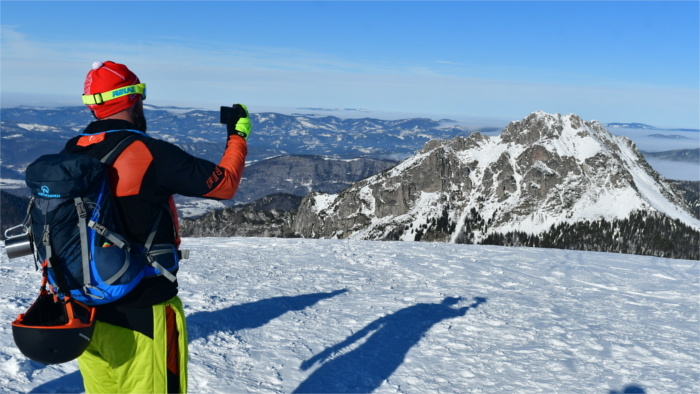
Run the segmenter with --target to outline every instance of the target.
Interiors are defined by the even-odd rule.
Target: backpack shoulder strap
[[[135,135],[130,135],[121,140],[117,145],[100,159],[101,162],[111,165],[122,152],[130,144],[137,139]]]
[[[87,226],[93,229],[98,233],[108,239],[112,244],[116,245],[120,248],[128,248],[128,242],[120,236],[98,223],[92,220],[88,220]],[[133,134],[123,139],[112,149],[103,156],[100,160],[103,163],[110,165],[114,163],[121,152],[123,152],[131,143],[137,139]]]
[[[88,227],[92,228],[97,232],[105,237],[120,248],[129,247],[127,243],[114,233],[92,220],[88,220],[82,197],[76,197],[75,202],[76,210],[78,215],[81,246],[81,250],[83,270],[83,281],[86,285],[90,283],[90,259],[87,232]],[[130,143],[137,138],[134,136],[128,136],[122,140],[111,150],[101,158],[101,162],[110,165],[114,162],[119,155]]]

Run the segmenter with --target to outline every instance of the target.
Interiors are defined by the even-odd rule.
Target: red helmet
[[[95,309],[68,297],[61,299],[49,294],[43,286],[39,296],[25,314],[20,314],[12,324],[13,337],[16,345],[25,356],[34,361],[45,364],[56,364],[70,361],[80,356],[89,344],[94,330],[95,314]]]

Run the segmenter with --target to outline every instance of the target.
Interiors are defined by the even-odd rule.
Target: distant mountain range
[[[437,121],[424,118],[385,120],[372,118],[344,119],[333,116],[300,114],[256,113],[252,115],[254,127],[249,146],[248,162],[242,187],[233,201],[217,202],[177,197],[178,205],[185,216],[196,216],[227,205],[249,203],[269,194],[286,193],[303,196],[312,191],[335,193],[362,179],[395,165],[397,161],[411,156],[431,140],[447,140],[459,137],[466,137],[475,131],[485,135],[497,135],[501,129],[492,127],[467,128],[447,119]],[[1,110],[0,178],[3,182],[3,189],[19,195],[28,195],[22,187],[23,173],[27,165],[38,156],[59,151],[68,139],[81,132],[86,125],[94,119],[83,106],[54,108],[5,108]],[[150,135],[175,143],[192,154],[218,163],[225,139],[225,127],[219,124],[218,112],[181,108],[146,106]],[[691,161],[698,155],[691,150],[668,153],[664,158],[672,157],[676,160]],[[641,129],[656,129],[651,126],[635,123],[610,123],[608,127],[637,127]],[[315,108],[320,113],[327,112],[322,108]]]
[[[695,149],[684,149],[667,151],[659,152],[641,152],[645,157],[671,161],[688,162],[700,163],[700,148]],[[698,170],[700,172],[700,166]]]
[[[443,123],[429,119],[419,118],[396,120],[385,120],[369,118],[355,119],[342,119],[334,116],[286,115],[275,113],[256,113],[251,115],[254,127],[250,142],[247,160],[249,164],[284,155],[314,155],[337,159],[369,158],[375,160],[396,160],[408,157],[430,140],[451,138],[476,131],[450,123]],[[21,179],[26,166],[38,156],[60,150],[68,139],[79,133],[93,118],[83,107],[66,107],[50,109],[20,108],[3,108],[0,114],[2,121],[2,142],[0,146],[2,179]],[[176,144],[194,155],[218,162],[225,142],[225,127],[218,123],[219,113],[212,111],[193,110],[184,112],[171,108],[148,107],[146,111],[149,125],[149,134]]]
[[[624,128],[639,129],[654,130],[657,128],[656,127],[641,123],[606,123],[605,126],[609,128]]]
[[[661,130],[657,127],[641,123],[607,123],[603,125],[608,128],[626,128],[630,129],[651,130]],[[673,129],[663,129],[663,130],[672,131],[697,132],[700,132],[700,129],[694,129],[677,128]]]
[[[336,159],[313,155],[288,155],[276,157],[253,163],[246,167],[237,198],[241,201],[252,202],[270,194],[287,193],[302,196],[314,191],[321,191],[329,193],[336,193],[341,191],[360,180],[376,174],[395,165],[398,161],[367,158],[343,159]]]
[[[412,154],[429,140],[450,138],[476,131],[450,123],[421,118],[394,120],[385,120],[369,118],[353,119],[343,119],[332,116],[298,115],[286,115],[275,113],[253,113],[252,118],[254,127],[249,146],[248,162],[255,162],[281,155],[319,155],[344,159],[363,157],[379,159],[391,159],[404,158]],[[1,109],[2,122],[3,166],[22,172],[24,164],[43,153],[60,149],[64,141],[78,133],[93,119],[83,107],[64,107],[53,109],[14,108]],[[219,113],[214,111],[194,110],[182,113],[174,109],[148,107],[146,111],[149,133],[155,137],[170,141],[199,156],[218,162],[225,140],[225,127],[219,123]]]
[[[436,139],[446,140],[460,136],[465,137],[476,131],[486,134],[499,132],[500,128],[488,127],[471,129],[446,119],[438,121],[424,118],[415,118],[395,120],[384,120],[372,118],[344,119],[333,116],[267,113],[254,113],[252,117],[254,128],[249,147],[248,163],[255,163],[269,158],[287,155],[313,155],[341,159],[354,159],[360,157],[383,160],[401,160],[413,154],[431,140]],[[93,119],[85,107],[67,107],[44,109],[19,107],[0,110],[2,144],[0,146],[2,179],[21,179],[25,167],[38,156],[60,150],[65,141],[79,133]],[[218,123],[219,117],[218,112],[164,107],[147,106],[146,110],[150,134],[177,144],[190,153],[216,162],[220,158],[225,138],[225,127]],[[621,127],[657,130],[655,127],[638,123],[607,123],[607,127]]]

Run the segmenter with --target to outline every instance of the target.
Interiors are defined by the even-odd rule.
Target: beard
[[[140,102],[136,107],[133,113],[133,121],[136,129],[145,133],[147,130],[147,123],[143,109],[143,105]]]

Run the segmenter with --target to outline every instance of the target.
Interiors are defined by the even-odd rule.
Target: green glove
[[[238,115],[238,119],[235,123],[231,122],[227,124],[227,131],[229,135],[236,134],[247,140],[249,135],[252,130],[252,127],[249,116],[249,113],[246,106],[242,104],[235,104],[233,107],[233,112]]]

